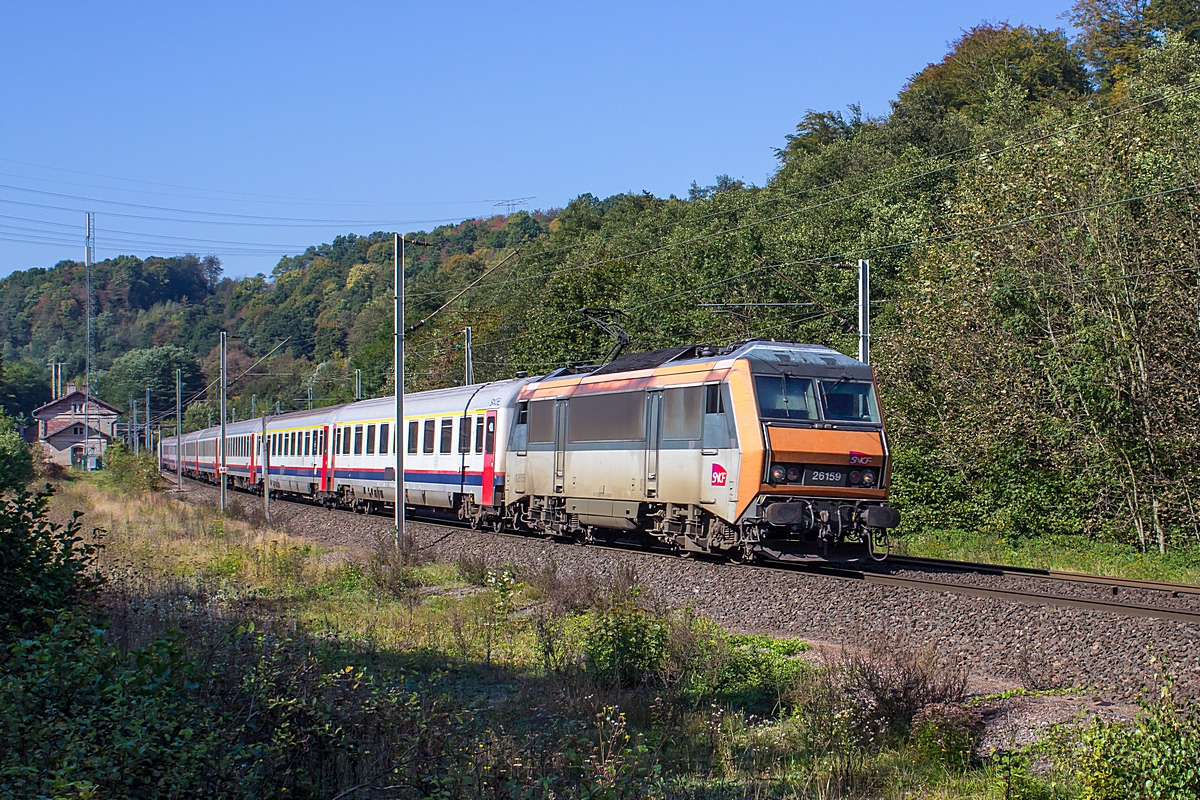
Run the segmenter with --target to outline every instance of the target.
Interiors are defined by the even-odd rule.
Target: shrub
[[[487,582],[488,570],[486,560],[481,556],[473,556],[465,554],[459,556],[455,562],[456,572],[463,581],[469,584],[477,586],[485,586]]]
[[[160,479],[156,459],[153,453],[145,453],[134,455],[121,441],[112,441],[106,449],[104,455],[104,464],[109,479],[115,486],[124,491],[137,493],[154,491],[160,486]]]
[[[983,730],[982,711],[978,708],[965,706],[959,703],[936,703],[923,707],[913,719],[912,747],[925,759],[958,770],[965,770],[972,761],[975,749]]]
[[[379,534],[376,538],[374,551],[366,563],[365,578],[368,585],[386,595],[397,599],[412,600],[421,583],[415,572],[416,568],[429,560],[428,553],[419,547],[414,536],[408,533],[397,541],[394,532]]]
[[[619,600],[595,611],[585,632],[584,647],[588,672],[601,683],[616,686],[638,686],[660,676],[667,651],[668,621],[637,604],[637,591],[632,591],[630,597]]]
[[[23,488],[34,476],[34,461],[33,454],[29,446],[18,434],[12,419],[0,411],[0,490]]]
[[[52,524],[44,517],[53,490],[32,494],[20,489],[0,506],[0,623],[6,628],[23,625],[50,612],[68,607],[96,589],[101,582],[92,565],[98,548],[81,540],[78,512],[66,526]]]
[[[1083,733],[1077,768],[1082,797],[1086,800],[1137,800],[1155,798],[1200,798],[1200,720],[1194,707],[1186,708],[1177,701],[1171,687],[1167,685],[1156,702],[1146,704],[1134,723],[1096,721]]]

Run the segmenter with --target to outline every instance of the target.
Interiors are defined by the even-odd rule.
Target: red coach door
[[[486,415],[485,428],[485,444],[483,460],[482,486],[481,491],[482,505],[487,506],[494,505],[495,444],[497,415],[497,411],[488,411]]]
[[[330,449],[329,442],[329,438],[330,430],[328,424],[322,427],[321,440],[321,454],[320,491],[324,492],[328,491],[329,453]]]

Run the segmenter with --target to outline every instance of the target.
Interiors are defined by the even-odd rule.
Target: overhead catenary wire
[[[904,242],[867,248],[862,248],[782,262],[760,264],[736,274],[693,287],[689,287],[667,296],[651,300],[625,308],[627,312],[642,310],[693,293],[725,284],[767,269],[791,266],[808,265],[819,266],[828,264],[831,259],[841,256],[852,256],[863,257],[885,250],[943,242],[957,238],[1002,230],[1067,216],[1200,189],[1200,182],[1112,200],[990,225],[982,226],[967,230],[915,239]],[[476,348],[482,348],[520,339],[525,337],[515,336],[475,343]],[[566,329],[566,324],[560,320],[557,326],[548,329],[554,332]],[[1194,271],[1200,268],[1190,267],[1179,271]],[[907,298],[892,298],[898,300]]]

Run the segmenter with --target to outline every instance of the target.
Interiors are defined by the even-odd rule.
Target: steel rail
[[[1200,625],[1200,610],[1177,609],[1139,603],[1070,597],[1050,592],[1038,592],[1016,589],[994,588],[917,578],[903,577],[822,564],[789,564],[780,561],[780,568],[838,579],[860,581],[876,585],[915,589],[939,593],[951,593],[1039,605],[1050,605],[1105,612],[1125,616],[1163,619]]]
[[[1200,596],[1199,585],[1126,578],[1031,567],[1025,567],[922,557],[890,555],[883,564],[902,565],[995,575],[1009,575],[1057,580],[1066,582],[1110,586],[1114,588],[1129,588],[1165,592],[1174,596],[1189,595]]]
[[[1111,613],[1119,616],[1160,619],[1200,625],[1200,610],[1179,609],[1113,600],[1083,599],[1056,594],[1013,589],[992,588],[918,578],[902,577],[821,562],[805,561],[794,562],[769,557],[753,563],[760,568],[861,582],[875,585],[912,589],[942,594],[949,593],[1037,605],[1048,605]],[[472,528],[466,524],[456,525],[446,520],[414,517],[415,521],[457,532],[474,532],[485,535],[500,536],[531,543],[542,542],[577,545],[582,543],[559,536]],[[591,542],[585,546],[625,553],[635,553],[668,558],[680,558],[680,552],[656,548],[623,546],[618,543]],[[945,561],[946,564],[978,566],[980,574],[996,574],[1000,570],[1013,570],[1014,574],[1029,574],[1021,571],[1044,572],[1031,568],[1009,568],[995,565]],[[1080,573],[1063,573],[1069,576],[1092,578],[1101,583],[1107,580],[1104,576],[1090,576]],[[315,502],[289,499],[285,501],[298,505],[321,505]],[[198,485],[214,488],[212,484],[187,478]],[[348,509],[329,509],[351,514],[357,513]],[[935,559],[922,559],[929,562],[942,561]],[[1193,590],[1198,588],[1177,584]],[[1153,584],[1157,582],[1138,581]]]

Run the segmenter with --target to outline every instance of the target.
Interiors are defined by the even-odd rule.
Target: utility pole
[[[91,212],[86,212],[85,221],[86,228],[85,243],[86,338],[85,349],[85,392],[84,415],[84,459],[83,470],[87,471],[91,469],[90,434],[90,398],[91,380],[90,376],[91,354],[91,302],[92,298],[90,276],[90,269],[91,263],[94,258],[94,219]]]
[[[277,416],[281,413],[280,406],[280,401],[276,400],[276,408],[275,412]]]
[[[126,424],[126,443],[130,451],[134,451],[134,439],[137,421],[136,418],[136,405],[131,394],[130,394],[128,407],[133,415],[131,420],[128,420]]]
[[[261,436],[260,440],[262,455],[264,509],[267,520],[270,521],[270,488],[269,484],[270,472],[270,454],[271,448],[267,433],[267,415],[264,415],[261,419]]]
[[[362,399],[361,369],[355,368],[355,400],[357,401]]]
[[[237,422],[237,409],[236,405],[231,408],[232,422],[235,423]]]
[[[220,335],[220,430],[219,441],[220,467],[220,506],[222,514],[226,513],[227,505],[227,466],[225,441],[226,437],[227,395],[227,333],[223,330]]]
[[[148,386],[146,392],[145,421],[145,448],[148,454],[152,451],[151,430],[151,392]]]
[[[176,467],[177,491],[182,491],[182,470],[183,450],[182,427],[182,369],[176,369]]]
[[[858,261],[859,278],[858,282],[859,320],[859,341],[858,360],[866,364],[870,364],[870,262],[865,258]]]
[[[308,410],[312,410],[313,404],[313,390],[310,385],[307,390],[307,404]]]
[[[406,448],[403,407],[404,383],[404,238],[396,233],[394,241],[394,346],[395,424],[396,439],[395,456],[395,542],[397,550],[405,536],[405,517],[406,485],[404,469],[404,455]]]
[[[257,395],[253,393],[252,397],[252,401],[251,418],[257,418]]]
[[[465,357],[465,385],[471,385],[474,383],[473,376],[472,338],[472,330],[469,325],[464,329],[465,341],[464,349]]]
[[[132,419],[130,427],[130,434],[132,441],[134,455],[137,456],[139,452],[138,415],[137,401],[131,398],[132,415]]]

